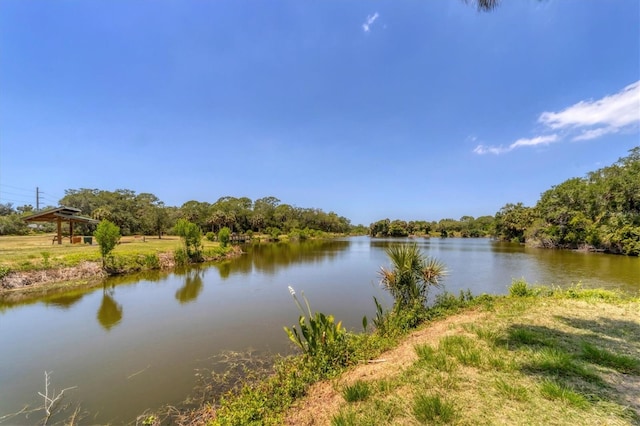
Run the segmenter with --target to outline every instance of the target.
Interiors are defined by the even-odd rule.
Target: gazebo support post
[[[71,220],[69,220],[70,236],[70,243],[73,243],[73,221]]]
[[[59,245],[62,244],[62,222],[61,218],[58,217],[57,220],[57,240]]]

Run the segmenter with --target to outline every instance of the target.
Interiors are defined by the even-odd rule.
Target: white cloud
[[[492,154],[499,155],[511,151],[516,148],[527,146],[547,145],[554,142],[558,141],[558,137],[555,133],[551,135],[541,136],[529,139],[523,138],[519,139],[507,147],[499,146],[491,146],[479,145],[472,151],[480,155],[487,154]]]
[[[571,137],[572,141],[591,140],[606,135],[636,128],[640,125],[640,80],[627,86],[617,93],[595,100],[581,101],[558,112],[543,112],[537,120],[549,130],[562,130],[565,136]],[[547,145],[562,139],[555,133],[534,137],[529,139],[523,138],[519,139],[507,147],[478,145],[473,151],[478,154],[501,154],[520,147]]]
[[[558,136],[555,134],[551,134],[553,135],[540,136],[529,139],[523,138],[519,139],[515,142],[509,146],[509,150],[520,147],[524,146],[528,146],[547,145],[558,140]]]
[[[616,133],[619,129],[612,127],[602,127],[604,128],[599,128],[588,130],[584,130],[580,135],[576,136],[571,140],[575,141],[584,140],[589,140],[597,138],[606,134],[612,133]]]
[[[370,28],[380,15],[376,12],[372,15],[368,15],[365,21],[362,25],[364,32],[369,32]]]
[[[479,145],[472,151],[480,155],[489,154],[493,154],[498,155],[508,151],[510,150],[501,146],[499,147],[480,145]]]
[[[640,123],[640,80],[625,87],[622,91],[595,101],[581,101],[559,112],[543,112],[537,121],[552,129],[577,128],[599,126],[596,130],[602,133],[593,133],[599,136],[617,131],[628,126]],[[604,131],[607,127],[611,130]]]

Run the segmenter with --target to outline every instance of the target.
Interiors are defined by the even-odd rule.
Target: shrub
[[[0,235],[26,235],[30,232],[26,222],[17,214],[13,214],[6,216],[0,216]]]
[[[184,219],[179,219],[175,226],[176,233],[183,239],[186,255],[189,261],[200,262],[203,260],[202,253],[202,232],[199,226]]]
[[[189,258],[185,249],[181,247],[177,248],[174,252],[174,261],[176,266],[184,266],[188,264],[189,262]]]
[[[216,235],[212,232],[207,232],[205,235],[206,239],[209,241],[215,241]]]
[[[222,247],[226,247],[229,244],[230,240],[231,232],[229,228],[227,227],[222,227],[218,233],[218,240],[222,246]]]
[[[11,271],[11,270],[8,266],[2,265],[0,265],[0,280],[1,280],[8,275]]]
[[[115,247],[120,238],[120,228],[113,223],[107,220],[102,220],[98,225],[94,234],[94,236],[99,245],[102,258],[103,266],[104,268],[106,265],[106,259],[107,257]]]
[[[514,280],[509,288],[509,293],[511,297],[527,297],[533,295],[533,290],[529,287],[527,282],[523,278],[518,280]]]
[[[160,261],[158,255],[154,253],[150,254],[146,254],[143,259],[144,265],[147,269],[160,269]]]
[[[276,241],[279,240],[279,237],[281,233],[281,231],[279,228],[275,227],[270,227],[265,230],[265,231],[269,236],[270,240]]]

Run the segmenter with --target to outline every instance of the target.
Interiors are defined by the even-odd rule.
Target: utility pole
[[[40,210],[39,205],[39,187],[36,187],[36,211],[38,211]]]

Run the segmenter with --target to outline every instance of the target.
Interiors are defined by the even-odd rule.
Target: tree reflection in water
[[[200,270],[193,269],[188,271],[185,275],[185,282],[184,286],[177,290],[175,296],[178,301],[182,304],[188,303],[196,300],[203,288],[202,271]]]
[[[101,305],[97,313],[97,319],[103,328],[108,331],[122,320],[123,312],[122,306],[115,301],[112,296],[113,288],[109,290],[105,287],[103,290],[103,297]]]

